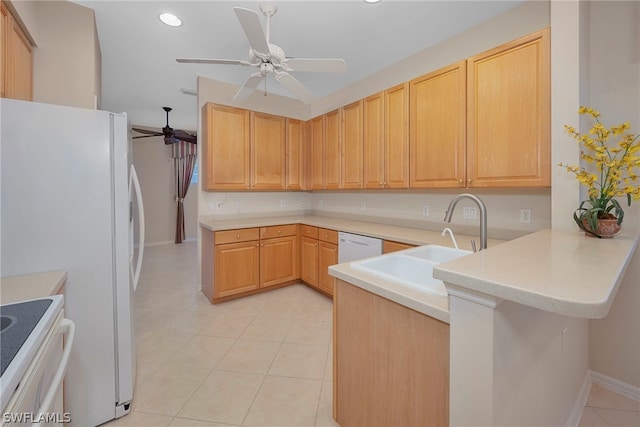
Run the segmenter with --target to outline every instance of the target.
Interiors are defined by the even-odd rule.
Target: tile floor
[[[129,415],[106,424],[110,427],[133,426],[207,427],[226,426],[337,426],[331,415],[332,386],[331,339],[332,301],[300,284],[213,306],[209,303],[198,289],[197,242],[187,242],[180,245],[146,247],[140,284],[136,296],[138,368],[133,407]],[[640,426],[640,403],[594,384],[580,422],[580,427],[601,426]]]

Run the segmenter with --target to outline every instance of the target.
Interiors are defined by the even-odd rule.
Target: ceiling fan
[[[132,139],[144,138],[158,136],[164,136],[164,142],[168,145],[184,141],[196,144],[197,142],[197,136],[186,132],[182,130],[175,130],[169,126],[169,113],[173,109],[169,107],[163,107],[163,109],[166,113],[166,126],[162,128],[162,132],[159,132],[151,130],[132,127],[132,130],[143,135],[133,136]]]
[[[249,55],[249,60],[212,59],[202,58],[179,58],[175,60],[180,63],[194,63],[217,64],[251,66],[260,69],[250,75],[235,95],[233,100],[244,101],[251,95],[261,81],[269,74],[274,74],[276,80],[286,88],[295,96],[307,104],[311,103],[313,99],[313,94],[288,72],[343,72],[347,69],[343,59],[299,58],[287,57],[283,49],[276,45],[269,42],[271,18],[277,11],[277,7],[272,3],[266,2],[260,4],[260,10],[266,17],[266,32],[263,32],[258,13],[254,10],[238,7],[233,8],[250,44]]]

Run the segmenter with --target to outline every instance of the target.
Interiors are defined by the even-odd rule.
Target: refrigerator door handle
[[[133,289],[136,290],[138,285],[144,251],[145,235],[145,229],[144,210],[140,184],[133,163],[131,166],[131,172],[129,186],[129,192],[131,198],[132,187],[135,192],[138,210],[138,240],[139,250],[136,262],[136,266],[133,270]],[[132,261],[133,253],[132,251],[130,261]],[[132,269],[133,265],[131,265]]]

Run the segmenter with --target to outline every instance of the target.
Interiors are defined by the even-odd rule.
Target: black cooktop
[[[0,376],[4,373],[45,312],[52,303],[52,299],[41,299],[24,302],[4,305],[0,305],[0,353],[1,369]]]

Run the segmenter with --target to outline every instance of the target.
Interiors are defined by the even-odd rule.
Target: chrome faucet
[[[453,199],[451,201],[445,215],[444,221],[450,223],[451,221],[454,209],[459,200],[464,199],[469,199],[475,202],[480,212],[480,250],[483,250],[487,248],[487,224],[486,207],[483,201],[475,195],[467,193],[462,194],[458,195]],[[475,251],[475,244],[474,246],[474,253]]]

